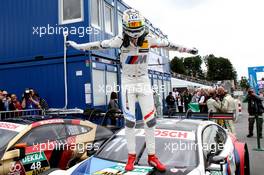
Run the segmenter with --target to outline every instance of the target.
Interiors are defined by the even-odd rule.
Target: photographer
[[[25,109],[41,109],[40,102],[38,98],[36,98],[36,96],[34,94],[34,90],[32,89],[30,90],[26,90],[23,96],[22,103],[22,108]]]
[[[245,103],[247,100],[248,104],[248,109],[249,117],[248,122],[249,120],[249,125],[248,130],[249,128],[249,135],[248,133],[247,137],[251,137],[253,136],[253,132],[255,120],[256,115],[257,116],[259,116],[259,118],[257,122],[257,127],[260,133],[259,134],[260,138],[262,138],[262,129],[263,121],[262,114],[264,111],[261,98],[254,93],[253,89],[249,88],[248,90],[248,94],[245,100],[244,99]]]

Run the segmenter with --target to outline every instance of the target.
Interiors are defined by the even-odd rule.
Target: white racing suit
[[[135,114],[135,102],[138,101],[140,105],[142,112],[143,118],[145,125],[145,137],[147,150],[149,155],[155,154],[155,144],[154,129],[156,124],[156,120],[154,116],[155,112],[153,93],[151,86],[150,80],[148,76],[148,66],[149,52],[150,48],[159,47],[167,48],[171,50],[182,52],[190,52],[191,50],[184,47],[172,44],[168,41],[163,39],[158,39],[148,34],[145,38],[142,46],[136,46],[132,43],[127,47],[123,47],[123,36],[117,36],[109,40],[100,41],[96,42],[81,44],[77,44],[73,42],[69,41],[68,42],[71,46],[79,50],[97,50],[115,48],[121,48],[120,60],[122,67],[122,74],[121,78],[122,82],[122,97],[123,111],[125,118],[125,125],[126,137],[128,144],[128,150],[129,154],[136,154],[135,133],[135,127],[136,123]]]

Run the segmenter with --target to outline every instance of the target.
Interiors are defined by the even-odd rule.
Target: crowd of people
[[[37,92],[32,88],[28,88],[30,89],[26,89],[21,98],[21,100],[20,101],[16,94],[12,93],[9,93],[5,90],[0,90],[0,111],[14,111],[32,109],[39,109],[46,110],[49,108],[47,103],[45,99],[41,98]]]
[[[203,89],[196,89],[191,92],[191,91],[187,89],[180,93],[175,87],[172,92],[170,92],[166,99],[166,103],[167,105],[168,111],[184,112],[188,112],[188,109],[192,108],[192,111],[197,112],[206,113],[210,112],[219,113],[236,113],[237,107],[235,100],[223,87],[219,87],[215,88],[211,88]],[[249,88],[248,93],[243,102],[248,102],[249,124],[248,129],[249,133],[247,137],[253,137],[253,131],[256,115],[260,118],[259,119],[256,124],[260,134],[259,137],[262,138],[262,129],[263,121],[262,114],[264,113],[263,102],[263,98],[255,93],[253,89]],[[225,125],[231,133],[235,133],[235,128],[232,120],[222,121],[224,120],[218,120],[214,121],[221,125]],[[197,109],[193,108],[196,105]]]
[[[236,109],[235,104],[235,102],[231,95],[222,87],[217,87],[219,88],[212,88],[204,89],[202,88],[196,89],[191,92],[190,90],[186,89],[184,91],[180,92],[175,88],[174,87],[173,92],[170,92],[166,99],[166,101],[168,109],[176,109],[177,112],[186,112],[190,107],[190,103],[198,104],[199,109],[198,110],[202,113],[208,113],[209,111],[214,112],[223,112],[232,113]]]

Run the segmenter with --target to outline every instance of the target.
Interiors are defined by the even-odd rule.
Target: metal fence
[[[179,79],[193,82],[206,85],[209,86],[211,86],[215,83],[206,80],[202,80],[195,77],[193,77],[181,74],[176,73],[172,73],[172,77],[174,78],[178,78]]]
[[[9,111],[0,111],[0,120],[4,120],[10,118],[24,117],[38,116],[44,115],[46,113],[43,110],[39,109],[27,109],[29,110],[25,110]]]
[[[171,108],[170,110],[169,108],[168,116],[164,117],[166,118],[170,118],[185,119],[192,119],[209,120],[235,120],[236,118],[235,113],[224,113],[208,112],[209,113],[194,112],[191,110],[190,109],[186,112],[176,112],[176,108]]]

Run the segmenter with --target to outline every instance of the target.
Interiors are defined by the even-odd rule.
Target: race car
[[[101,144],[107,139],[113,135],[111,131],[103,127],[94,124],[88,121],[73,119],[55,119],[43,120],[35,122],[30,122],[33,120],[13,119],[12,122],[0,121],[0,175],[36,175],[52,168],[66,169],[87,158],[97,151]]]
[[[50,170],[49,175],[98,175],[102,174],[113,175],[146,175],[150,174],[159,175],[207,175],[211,174],[234,175],[250,175],[247,145],[238,141],[235,137],[229,133],[222,127],[211,121],[205,121],[189,119],[159,119],[155,130],[156,144],[156,152],[161,161],[166,164],[167,168],[166,172],[159,172],[155,169],[149,166],[147,162],[147,153],[144,135],[143,122],[137,123],[136,130],[136,140],[137,144],[136,151],[137,157],[135,170],[128,172],[125,171],[125,164],[127,160],[127,143],[125,137],[125,130],[123,129],[118,132],[105,143],[95,155],[77,164],[66,171],[62,170]]]

